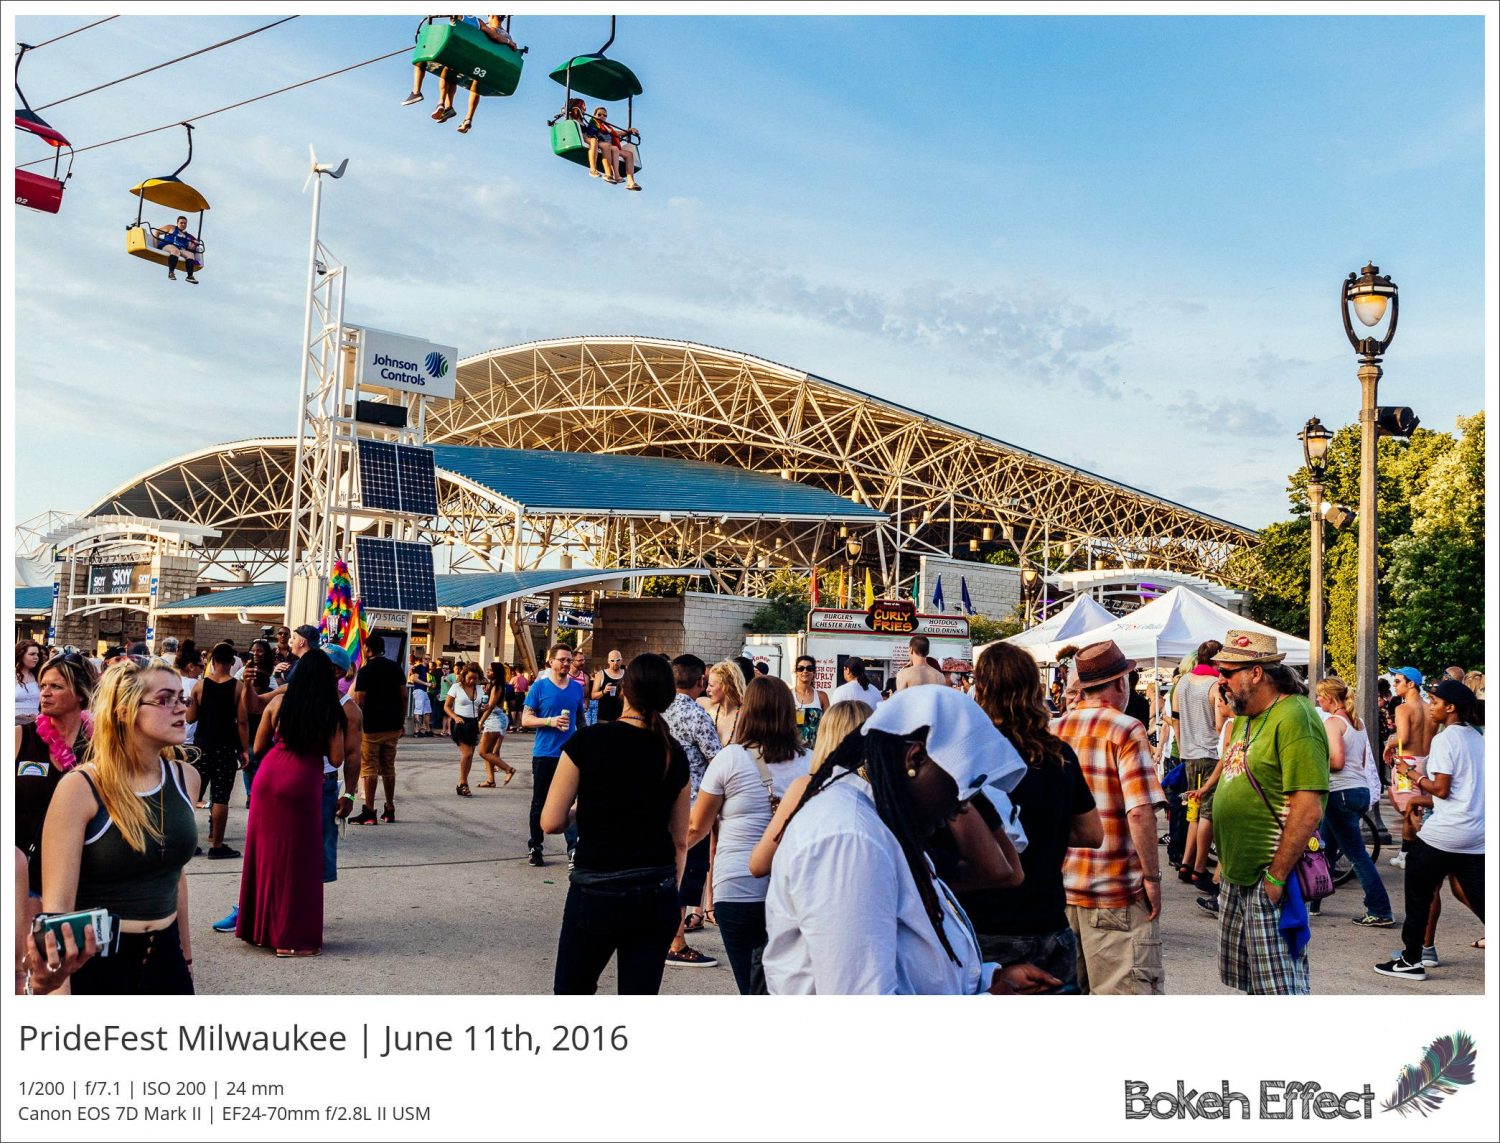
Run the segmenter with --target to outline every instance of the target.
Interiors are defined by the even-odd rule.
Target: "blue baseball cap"
[[[1407,681],[1416,686],[1421,687],[1424,682],[1424,677],[1420,671],[1413,667],[1408,666],[1398,668],[1392,672],[1395,675],[1404,677]]]
[[[345,647],[334,644],[326,644],[321,648],[330,659],[336,670],[344,672],[349,669],[351,662],[351,657],[349,652]]]

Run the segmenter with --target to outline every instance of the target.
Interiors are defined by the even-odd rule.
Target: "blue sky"
[[[1380,396],[1441,430],[1484,404],[1483,22],[1477,17],[1221,17],[732,18],[623,16],[612,51],[641,75],[642,194],[607,187],[550,153],[545,122],[562,100],[547,71],[607,37],[606,17],[517,16],[514,34],[531,49],[517,95],[483,102],[468,137],[427,118],[436,101],[400,108],[412,74],[404,56],[201,122],[187,178],[208,196],[208,267],[196,289],[123,252],[123,229],[136,210],[127,188],[182,161],[180,128],[78,156],[61,215],[13,212],[15,519],[49,508],[79,509],[153,464],[217,441],[294,430],[309,213],[302,187],[309,141],[326,161],[350,157],[349,176],[325,189],[323,238],[349,266],[349,320],[455,343],[462,356],[535,338],[631,333],[705,341],[789,364],[1254,527],[1286,515],[1285,476],[1301,460],[1295,432],[1311,414],[1336,427],[1356,419],[1359,391],[1335,304],[1342,276],[1372,258],[1401,285],[1402,319]],[[171,122],[408,45],[418,18],[306,16],[232,46],[42,113],[79,146]],[[126,16],[28,55],[20,81],[34,107],[268,22],[275,17]],[[20,17],[16,35],[35,43],[86,22],[86,15]],[[67,452],[67,480],[44,459]]]

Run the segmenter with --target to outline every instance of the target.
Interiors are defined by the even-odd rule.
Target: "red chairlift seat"
[[[73,150],[67,138],[29,109],[22,108],[15,112],[15,128],[40,139],[53,148],[53,169],[51,177],[19,166],[16,170],[15,193],[15,204],[54,215],[59,212],[67,179],[71,177]],[[69,165],[65,173],[59,170],[64,149],[68,153]]]

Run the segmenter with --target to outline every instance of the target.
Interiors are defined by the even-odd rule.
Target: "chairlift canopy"
[[[67,147],[71,145],[67,138],[33,112],[26,109],[18,109],[15,113],[15,128],[28,132],[56,148]]]
[[[606,58],[601,54],[593,53],[576,56],[555,68],[550,74],[553,80],[580,95],[608,102],[617,102],[643,93],[643,86],[630,68],[619,61]]]
[[[145,180],[131,189],[132,194],[140,196],[146,201],[184,212],[201,212],[211,208],[198,190],[174,176],[163,176]]]

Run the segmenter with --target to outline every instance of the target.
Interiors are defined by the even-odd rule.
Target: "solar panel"
[[[389,610],[402,610],[397,575],[394,541],[370,537],[356,537],[356,554],[358,565],[359,593],[364,607]]]
[[[403,610],[433,612],[437,610],[432,550],[429,545],[394,541],[396,574],[401,600],[401,606]]]
[[[389,442],[361,439],[358,443],[361,501],[365,507],[385,511],[401,511],[397,447]]]
[[[396,454],[399,489],[400,511],[423,516],[435,516],[437,512],[434,453],[431,449],[409,446],[396,446]]]
[[[437,610],[432,550],[430,545],[359,536],[356,540],[359,590],[364,606],[377,609],[433,612]]]

